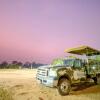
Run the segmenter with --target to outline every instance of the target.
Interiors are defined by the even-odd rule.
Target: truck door
[[[84,66],[83,65],[81,60],[77,59],[76,59],[74,63],[73,69],[74,69],[73,75],[75,80],[79,79],[84,78],[86,77],[85,70]]]

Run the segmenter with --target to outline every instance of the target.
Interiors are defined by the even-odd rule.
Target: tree
[[[9,66],[9,68],[17,69],[21,68],[22,64],[21,62],[16,61],[12,61],[12,62]]]
[[[17,64],[19,62],[15,61],[12,61],[12,64]]]
[[[31,68],[31,63],[27,61],[26,63],[25,61],[24,67],[27,68]]]
[[[6,61],[4,61],[0,64],[0,68],[7,68],[8,66],[8,62]]]

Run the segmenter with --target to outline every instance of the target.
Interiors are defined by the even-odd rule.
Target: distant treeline
[[[16,61],[12,61],[11,63],[6,62],[8,61],[4,61],[0,63],[0,69],[17,69],[28,68],[32,69],[33,68],[38,68],[39,66],[43,66],[44,64],[34,62],[30,63],[32,62],[26,62],[24,63]]]

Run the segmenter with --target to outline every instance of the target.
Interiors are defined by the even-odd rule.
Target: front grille
[[[48,69],[39,68],[37,71],[37,75],[40,76],[47,76],[48,74]]]

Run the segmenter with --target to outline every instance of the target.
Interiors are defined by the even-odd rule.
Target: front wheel
[[[60,80],[58,86],[58,91],[60,95],[68,95],[70,91],[71,87],[71,85],[69,80],[65,78],[61,79]]]

